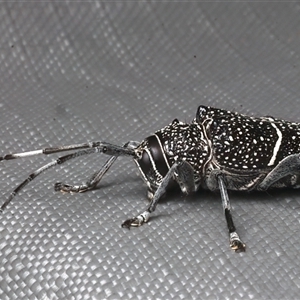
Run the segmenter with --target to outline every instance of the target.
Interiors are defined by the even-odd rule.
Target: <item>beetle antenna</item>
[[[106,149],[109,152],[118,152],[118,155],[133,155],[134,157],[134,152],[130,151],[129,152],[125,150],[126,146],[122,147],[103,142],[89,142],[87,143],[77,144],[55,147],[51,147],[24,152],[11,154],[7,154],[3,156],[0,156],[0,161],[9,160],[27,157],[43,154],[43,155],[47,155],[69,151],[93,148],[99,148],[99,152],[103,152],[104,154]],[[103,149],[103,151],[100,150]]]

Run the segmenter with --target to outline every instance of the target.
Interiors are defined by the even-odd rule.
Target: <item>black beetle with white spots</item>
[[[102,153],[110,156],[101,169],[95,173],[83,185],[72,185],[61,183],[55,183],[55,191],[72,193],[83,192],[95,188],[102,178],[119,156],[128,156],[133,158],[148,189],[149,204],[145,211],[125,221],[121,226],[127,228],[140,226],[147,222],[154,211],[159,200],[175,182],[184,193],[188,194],[196,191],[200,188],[220,191],[226,220],[229,232],[229,242],[232,249],[238,252],[245,251],[245,245],[239,237],[233,222],[227,190],[249,191],[254,190],[264,191],[270,188],[300,187],[300,124],[286,121],[267,116],[256,118],[237,113],[205,106],[199,106],[196,117],[191,123],[180,122],[176,119],[170,124],[140,142],[129,141],[123,147],[100,141],[66,146],[48,148],[19,153],[5,155],[0,157],[0,161],[8,160],[42,154],[47,155],[67,151],[76,151],[58,158],[30,174],[10,195],[0,209],[1,213],[21,189],[37,176],[51,167],[64,163],[69,160],[84,155],[95,153]]]

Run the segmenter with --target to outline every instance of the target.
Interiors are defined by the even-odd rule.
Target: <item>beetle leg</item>
[[[237,233],[234,225],[233,220],[231,213],[231,207],[230,202],[227,191],[222,175],[218,175],[217,177],[220,191],[226,220],[229,232],[229,240],[231,249],[235,251],[236,252],[244,252],[245,250],[246,245],[242,242]]]
[[[101,168],[101,169],[93,174],[84,184],[80,185],[73,185],[65,184],[60,182],[56,183],[54,187],[55,191],[59,191],[65,193],[81,193],[92,189],[96,187],[106,173],[117,159],[117,156],[111,156],[106,162]],[[139,142],[132,141],[128,141],[124,146],[124,148],[129,148],[133,149],[137,147],[139,144]]]
[[[84,184],[80,185],[71,185],[60,182],[55,183],[54,187],[55,191],[59,191],[63,193],[81,193],[91,189],[95,188],[97,184],[101,181],[102,178],[105,174],[110,168],[116,160],[117,158],[116,156],[112,156],[112,157],[108,159],[101,169],[92,175]]]
[[[63,156],[62,156],[43,166],[31,173],[22,183],[18,185],[10,195],[9,197],[0,208],[0,212],[3,212],[6,207],[11,201],[19,192],[22,189],[28,184],[35,178],[47,170],[53,167],[64,163],[67,161],[77,157],[80,156],[89,154],[94,153],[97,149],[93,148],[91,149],[80,150],[74,153]]]
[[[192,192],[196,190],[193,174],[193,170],[189,163],[184,161],[177,163],[173,164],[157,189],[154,194],[147,209],[141,214],[133,218],[126,220],[122,225],[122,227],[130,228],[131,227],[138,227],[142,225],[148,221],[151,213],[154,212],[156,207],[159,200],[165,193],[166,189],[170,182],[176,174],[176,180],[180,186],[182,191],[186,193]]]
[[[289,175],[293,175],[298,174],[300,173],[300,154],[293,154],[288,156],[279,162],[273,170],[269,172],[262,182],[257,186],[258,191],[259,190],[266,190],[273,184],[279,180]]]
[[[196,191],[198,187],[195,183],[193,167],[187,162],[186,161],[182,161],[182,162],[178,164],[176,172],[177,172],[177,176],[175,180],[176,180],[180,187],[183,193],[189,194]]]

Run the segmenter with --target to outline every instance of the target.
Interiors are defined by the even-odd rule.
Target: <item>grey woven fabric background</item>
[[[54,146],[101,140],[121,145],[130,140],[140,141],[176,118],[188,122],[193,119],[200,104],[218,107],[256,116],[268,115],[300,122],[300,2],[236,2],[76,1],[26,1],[18,2],[0,1],[0,8],[0,155]],[[29,184],[11,203],[0,217],[0,299],[286,299],[300,298],[300,224],[299,219],[300,191],[271,191],[264,193],[229,193],[233,206],[235,223],[247,249],[246,253],[236,254],[229,249],[228,236],[219,193],[202,191],[190,196],[174,193],[161,201],[149,223],[141,227],[127,230],[120,226],[125,219],[143,211],[147,204],[146,189],[133,162],[127,158],[119,158],[97,189],[83,194],[65,195],[53,191],[54,182],[80,183],[101,167],[107,157],[91,154],[50,170]],[[58,156],[40,156],[0,163],[1,205],[14,188],[34,170]]]

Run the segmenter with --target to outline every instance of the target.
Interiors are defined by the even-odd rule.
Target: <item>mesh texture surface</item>
[[[1,155],[53,146],[101,140],[121,145],[129,140],[140,141],[176,118],[188,122],[193,119],[200,104],[214,106],[255,116],[267,115],[300,122],[300,64],[300,5],[296,2],[257,3],[243,2],[138,2],[60,1],[42,2],[2,2],[0,6],[0,95]],[[128,231],[120,226],[124,220],[144,210],[147,204],[146,191],[133,162],[126,158],[119,158],[97,189],[83,194],[63,195],[52,190],[55,182],[81,183],[101,167],[107,158],[100,155],[90,155],[50,170],[29,184],[11,203],[0,217],[0,299],[191,299],[294,299],[299,297],[300,280],[299,191],[282,190],[265,193],[229,193],[233,207],[233,216],[240,235],[247,246],[246,253],[236,254],[229,249],[228,236],[219,193],[200,191],[190,197],[174,192],[161,201],[149,224]],[[54,155],[1,162],[1,202],[5,201],[12,190],[34,170],[58,156]]]

